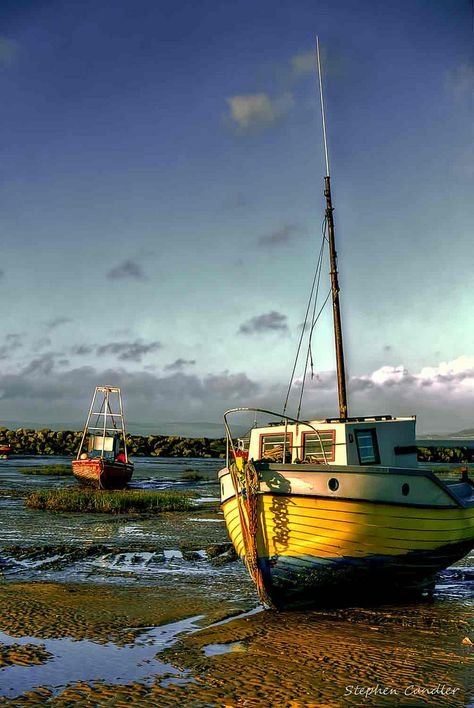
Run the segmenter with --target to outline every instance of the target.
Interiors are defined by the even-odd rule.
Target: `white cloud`
[[[474,357],[463,355],[454,360],[447,362],[443,362],[435,367],[424,367],[416,377],[418,382],[422,384],[448,386],[454,390],[460,387],[464,388],[474,386]]]
[[[245,94],[232,96],[226,99],[230,110],[230,119],[237,127],[243,131],[266,127],[272,125],[284,116],[292,107],[294,103],[291,93],[285,93],[275,98],[271,98],[267,93],[257,93],[255,94]]]
[[[426,432],[453,432],[473,425],[472,398],[474,391],[474,356],[463,355],[453,360],[422,368],[417,372],[411,372],[403,365],[385,365],[370,373],[351,377],[348,383],[349,415],[387,414],[396,415],[409,415],[416,414],[418,418],[418,430]],[[336,380],[334,372],[321,372],[312,379],[308,376],[306,385],[305,402],[303,414],[323,417],[336,414]],[[301,386],[301,378],[294,383],[294,395],[296,400]]]
[[[446,394],[455,395],[457,391],[463,391],[468,387],[474,387],[474,357],[464,355],[448,362],[442,362],[436,366],[424,367],[417,373],[411,373],[404,365],[385,365],[369,374],[352,377],[349,382],[350,388],[354,391],[361,391],[371,389],[386,389],[395,387],[399,389],[403,388],[415,392],[421,389],[434,386],[443,389]]]

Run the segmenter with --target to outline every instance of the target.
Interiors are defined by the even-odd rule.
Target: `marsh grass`
[[[72,475],[72,469],[71,465],[65,464],[54,464],[50,465],[46,465],[39,467],[26,467],[19,470],[22,474],[34,475],[65,476]]]
[[[189,510],[192,505],[192,494],[180,492],[162,492],[135,490],[127,490],[113,491],[68,488],[57,490],[39,490],[29,494],[25,503],[27,507],[31,509],[64,512],[108,513],[115,514],[154,513]]]
[[[186,481],[193,481],[195,482],[207,480],[210,478],[193,469],[186,469],[183,474],[182,479]]]

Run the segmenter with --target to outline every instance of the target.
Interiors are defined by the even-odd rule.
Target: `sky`
[[[2,306],[0,344],[0,424],[39,427],[81,427],[95,385],[121,385],[130,429],[160,432],[172,421],[197,435],[206,433],[227,408],[252,405],[282,411],[322,238],[324,163],[315,61],[315,37],[320,37],[348,388],[349,415],[418,415],[418,433],[454,431],[474,426],[474,339],[473,292],[474,156],[473,123],[474,52],[472,0],[238,0],[139,0],[84,0],[74,3],[55,0],[3,0],[0,6],[0,294]],[[325,306],[313,338],[313,377],[307,376],[302,415],[314,418],[338,415],[331,308]],[[304,360],[298,361],[288,412],[294,415],[304,372]],[[320,305],[329,289],[329,266],[325,257],[321,276]]]

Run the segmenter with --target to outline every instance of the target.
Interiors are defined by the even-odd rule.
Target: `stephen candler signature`
[[[442,696],[454,696],[461,689],[444,684],[438,684],[435,686],[422,686],[414,684],[410,684],[401,688],[391,688],[377,684],[374,686],[350,685],[346,685],[344,696],[346,697],[350,695],[365,697],[378,696],[400,695],[409,696],[431,696],[435,695]]]

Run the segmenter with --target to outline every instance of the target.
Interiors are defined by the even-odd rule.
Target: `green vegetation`
[[[193,438],[187,438],[176,436],[166,436],[160,435],[138,436],[126,435],[127,448],[130,456],[147,456],[221,458],[225,456],[225,439]],[[10,445],[13,454],[60,455],[76,456],[83,432],[67,431],[53,431],[49,429],[36,430],[23,428],[12,430],[0,426],[0,445]]]
[[[210,478],[202,474],[198,471],[193,469],[186,469],[183,474],[182,479],[186,481],[197,482],[207,480]]]
[[[156,492],[137,490],[128,490],[112,491],[71,488],[55,490],[41,490],[30,493],[25,502],[27,507],[31,509],[64,512],[76,512],[109,513],[115,514],[154,513],[177,511],[186,511],[190,509],[192,496],[188,493],[164,492]]]
[[[19,470],[22,474],[33,475],[67,476],[72,475],[72,469],[71,465],[63,464],[54,464],[52,465],[47,465],[39,467],[30,467],[20,468]]]

